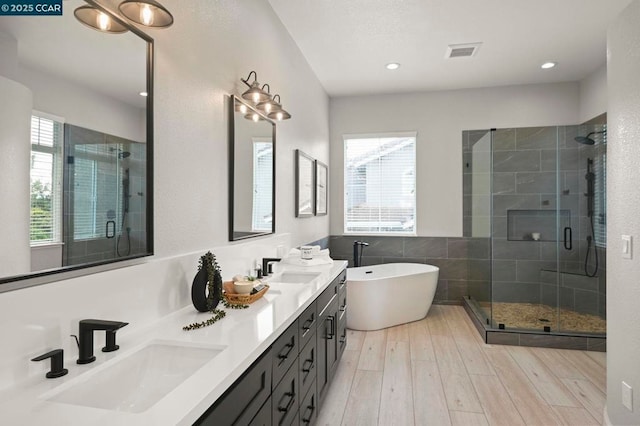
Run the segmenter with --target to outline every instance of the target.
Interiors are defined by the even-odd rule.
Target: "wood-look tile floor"
[[[484,343],[461,306],[434,305],[425,319],[383,330],[367,332],[349,330],[347,347],[319,413],[318,425],[406,426],[411,425],[545,425],[602,425],[606,394],[606,354],[598,352],[491,345]]]

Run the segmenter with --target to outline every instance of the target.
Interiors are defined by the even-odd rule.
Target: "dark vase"
[[[198,272],[194,278],[191,291],[192,302],[195,308],[200,312],[206,312],[216,308],[220,300],[220,296],[222,281],[218,274],[214,274],[213,293],[212,297],[208,299],[207,290],[208,280],[206,267],[198,271]]]

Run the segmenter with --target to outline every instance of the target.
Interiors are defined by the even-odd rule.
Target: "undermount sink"
[[[224,350],[225,346],[197,346],[175,342],[154,341],[135,352],[111,363],[107,363],[63,386],[64,389],[47,398],[48,401],[78,405],[110,410],[134,413],[144,412],[178,386],[203,366]]]
[[[306,284],[318,277],[321,274],[316,272],[311,272],[285,271],[274,276],[268,280],[268,282],[277,283],[285,283]]]

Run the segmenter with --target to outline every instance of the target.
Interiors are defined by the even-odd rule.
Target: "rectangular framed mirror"
[[[69,0],[64,2],[62,16],[50,17],[28,16],[0,16],[0,46],[2,57],[0,68],[0,91],[3,95],[0,117],[0,218],[6,232],[0,233],[0,284],[133,259],[153,254],[153,166],[153,39],[94,1]],[[113,35],[94,30],[74,19],[74,9],[88,4],[95,7],[128,29],[126,33]],[[18,286],[0,286],[0,291]]]
[[[256,237],[275,233],[275,170],[276,126],[274,122],[248,104],[232,95],[229,100],[229,240],[233,241]]]

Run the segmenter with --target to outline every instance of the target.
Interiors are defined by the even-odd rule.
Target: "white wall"
[[[410,94],[363,96],[332,98],[330,105],[331,152],[330,189],[331,235],[343,235],[344,180],[343,175],[344,159],[343,134],[401,131],[417,131],[417,236],[462,236],[462,130],[574,124],[579,123],[579,83],[559,83],[555,84],[517,86]]]
[[[607,67],[605,63],[601,67],[579,82],[580,97],[579,114],[579,122],[582,123],[607,112]]]
[[[637,50],[640,45],[640,1],[634,0],[610,28],[608,34],[608,92],[607,197],[607,350],[607,413],[613,425],[640,425],[640,368],[638,362],[640,358],[640,286],[638,280],[640,275],[640,171],[638,165],[640,154],[640,57]],[[633,413],[621,405],[621,384],[622,380],[633,387]],[[621,238],[622,234],[633,235],[634,251],[632,259],[621,259]]]
[[[294,149],[299,148],[325,163],[329,163],[328,98],[297,47],[268,4],[262,0],[225,2],[164,0],[163,4],[174,13],[175,23],[170,29],[149,31],[156,40],[154,221],[155,225],[155,257],[133,266],[0,294],[0,334],[3,338],[0,354],[0,388],[11,386],[27,378],[39,380],[48,366],[28,361],[31,357],[57,347],[66,348],[66,359],[74,360],[77,350],[68,335],[77,329],[77,320],[90,317],[125,320],[131,323],[122,332],[140,327],[158,317],[190,304],[190,284],[197,267],[197,256],[211,248],[220,258],[224,278],[246,272],[256,258],[276,256],[276,245],[295,246],[328,236],[328,216],[305,219],[294,219]],[[277,235],[234,244],[227,243],[227,121],[224,96],[245,89],[238,79],[256,69],[261,83],[269,82],[272,92],[280,93],[284,107],[294,116],[277,127]]]
[[[30,234],[30,198],[29,194],[30,180],[30,126],[33,95],[29,89],[19,83],[0,75],[0,92],[2,96],[0,107],[0,191],[4,198],[0,202],[0,224],[4,224],[1,232],[0,255],[0,272],[6,276],[28,273],[31,269]]]

